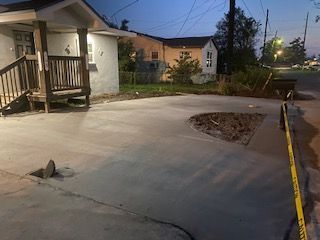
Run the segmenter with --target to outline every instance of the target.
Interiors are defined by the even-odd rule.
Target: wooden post
[[[47,29],[46,22],[42,21],[35,21],[33,22],[34,30],[34,39],[36,54],[38,59],[39,69],[39,75],[40,93],[41,95],[46,97],[45,106],[45,110],[47,113],[50,111],[50,107],[49,98],[52,92],[51,91],[50,77],[49,73],[48,60],[48,56],[47,35]]]
[[[81,77],[82,81],[81,84],[90,92],[89,70],[88,48],[87,42],[87,38],[88,30],[86,29],[77,29],[77,31],[79,38],[79,46],[81,62],[82,75]]]

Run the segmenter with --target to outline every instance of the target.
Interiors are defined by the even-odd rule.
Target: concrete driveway
[[[1,136],[0,141],[0,169],[12,173],[23,175],[44,165],[52,158],[62,173],[60,177],[44,181],[50,185],[142,216],[147,216],[157,220],[171,223],[184,229],[197,239],[283,239],[295,214],[285,137],[283,132],[278,129],[278,116],[281,102],[274,100],[234,97],[189,95],[185,96],[154,98],[95,105],[89,110],[67,110],[49,114],[23,114],[0,119]],[[191,129],[186,122],[189,117],[198,113],[215,111],[256,112],[269,114],[257,131],[248,146],[244,146],[225,142],[202,134]],[[248,104],[254,104],[258,108],[249,108]]]

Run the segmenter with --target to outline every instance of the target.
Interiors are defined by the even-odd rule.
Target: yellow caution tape
[[[294,155],[291,138],[290,131],[287,114],[286,109],[286,103],[283,103],[282,106],[285,124],[285,128],[287,141],[288,145],[288,150],[290,161],[290,167],[291,171],[292,181],[294,192],[295,202],[297,215],[298,219],[299,233],[300,240],[307,240],[307,233],[304,216],[302,202],[298,178],[295,161]]]

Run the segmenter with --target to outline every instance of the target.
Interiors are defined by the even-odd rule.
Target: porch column
[[[51,90],[50,77],[49,73],[48,58],[47,34],[47,27],[46,22],[42,21],[35,21],[33,22],[34,32],[34,37],[35,49],[36,55],[38,59],[39,69],[39,78],[40,90],[40,94],[46,98],[45,105],[45,111],[48,112],[50,111],[50,107],[48,99],[52,93]]]
[[[82,82],[81,81],[82,84],[88,92],[88,94],[86,97],[86,105],[89,106],[90,102],[89,103],[90,88],[89,69],[88,49],[87,40],[88,30],[86,29],[77,29],[77,31],[79,38],[79,46],[81,62],[82,76],[81,78]]]

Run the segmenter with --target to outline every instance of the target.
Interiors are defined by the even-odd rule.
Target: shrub
[[[239,84],[233,81],[229,82],[220,82],[219,85],[218,91],[223,95],[228,95],[230,96],[237,95],[241,89],[239,88],[241,88]]]
[[[232,76],[232,80],[240,84],[249,89],[253,93],[258,90],[261,90],[264,86],[271,73],[276,74],[270,69],[269,69],[253,66],[247,66],[245,70],[244,71],[240,71],[236,73]]]
[[[185,56],[185,57],[179,60],[175,59],[176,65],[175,65],[171,67],[170,68],[167,73],[170,74],[169,80],[170,78],[173,82],[182,83],[187,83],[191,84],[192,83],[191,76],[202,72],[202,69],[199,60],[195,59],[191,59],[191,57],[189,56]]]

